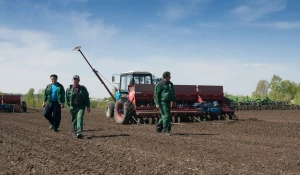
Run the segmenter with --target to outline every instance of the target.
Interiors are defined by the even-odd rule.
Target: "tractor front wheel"
[[[110,102],[106,104],[105,112],[106,116],[106,117],[111,118],[114,116],[114,110],[115,106],[114,108],[114,103]]]
[[[128,124],[132,116],[133,112],[133,104],[132,106],[131,102],[127,101],[123,103],[122,102],[121,100],[118,100],[115,105],[114,117],[116,122],[119,124]]]

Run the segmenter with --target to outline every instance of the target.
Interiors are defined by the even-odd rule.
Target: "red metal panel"
[[[20,104],[21,102],[21,95],[2,95],[2,99],[3,103]]]
[[[134,87],[136,94],[136,95],[139,94],[153,94],[154,92],[155,85],[153,84],[135,84]]]
[[[171,110],[171,113],[203,113],[200,111],[198,111],[194,109],[182,109],[178,110],[174,109],[175,110]],[[136,113],[139,114],[159,114],[159,111],[157,110],[136,110]]]
[[[197,86],[195,85],[174,85],[174,90],[177,96],[178,95],[193,95],[191,94],[196,95],[197,93]]]
[[[198,85],[199,89],[199,93],[202,94],[223,94],[223,86],[214,86],[202,85]]]

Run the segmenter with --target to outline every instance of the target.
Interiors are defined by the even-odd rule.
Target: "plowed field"
[[[155,125],[117,125],[112,118],[106,118],[102,109],[92,109],[91,113],[86,114],[84,124],[84,139],[75,139],[71,133],[71,120],[67,109],[63,109],[61,125],[58,132],[52,132],[47,121],[43,116],[43,108],[37,111],[30,110],[26,113],[0,113],[0,174],[111,174],[217,174],[234,174],[238,175],[245,174],[300,174],[300,111],[239,111],[235,114],[241,119],[237,121],[207,121],[191,123],[181,123],[172,125],[172,136],[166,136],[154,133]]]

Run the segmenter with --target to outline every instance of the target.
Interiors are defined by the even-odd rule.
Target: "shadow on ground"
[[[117,137],[130,136],[129,134],[114,134],[116,135],[112,134],[114,135],[105,135],[97,136],[93,135],[91,136],[87,136],[87,139],[98,138],[113,137]]]
[[[190,135],[191,136],[203,136],[216,135],[220,135],[218,134],[213,134],[199,133],[173,133],[172,135],[188,136]]]

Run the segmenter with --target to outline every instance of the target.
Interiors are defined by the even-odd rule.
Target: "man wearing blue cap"
[[[87,107],[87,111],[89,114],[90,110],[90,101],[89,94],[87,90],[83,85],[79,85],[80,79],[79,75],[74,75],[73,78],[73,84],[68,87],[66,91],[66,106],[69,108],[72,120],[72,127],[73,135],[78,138],[82,138],[83,122],[85,110],[85,107]]]
[[[44,113],[44,117],[48,120],[50,124],[50,128],[48,129],[52,129],[54,131],[58,131],[59,126],[61,121],[61,108],[64,108],[65,98],[65,90],[62,84],[58,83],[57,80],[58,76],[54,74],[53,74],[49,76],[52,83],[47,85],[44,92],[44,97],[42,106],[43,108],[45,107]]]

